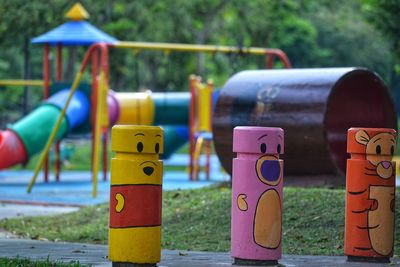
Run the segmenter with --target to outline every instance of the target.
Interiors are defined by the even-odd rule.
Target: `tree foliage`
[[[400,41],[399,37],[400,29],[400,16],[399,18],[400,10],[400,6],[399,1],[395,0],[365,0],[363,8],[367,15],[369,20],[384,34],[389,38],[395,50],[396,55],[400,57]]]

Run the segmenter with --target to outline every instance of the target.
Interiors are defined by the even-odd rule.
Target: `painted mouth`
[[[279,183],[281,177],[282,167],[279,160],[278,161],[278,157],[271,155],[267,155],[269,156],[263,156],[258,159],[256,163],[256,172],[259,179],[264,183],[272,185],[275,185]]]
[[[357,227],[362,230],[369,230],[377,228],[381,225],[378,224],[374,226],[365,226],[367,227],[357,226]]]
[[[280,166],[279,161],[275,160],[265,160],[265,161],[261,163],[260,170],[260,172],[263,178],[270,182],[273,182],[280,178]]]

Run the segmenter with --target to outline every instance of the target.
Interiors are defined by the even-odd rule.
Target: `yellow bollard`
[[[113,262],[113,266],[154,266],[160,261],[161,251],[161,217],[162,195],[162,183],[163,163],[159,159],[159,154],[163,153],[163,132],[162,128],[154,126],[115,125],[112,129],[112,150],[116,153],[111,162],[110,216],[109,231],[109,259]]]

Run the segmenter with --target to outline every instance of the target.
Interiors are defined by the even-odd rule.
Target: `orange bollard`
[[[347,161],[346,190],[345,233],[344,251],[350,261],[390,262],[390,257],[393,256],[394,232],[395,178],[396,171],[395,162],[391,161],[396,147],[396,132],[394,129],[376,128],[352,128],[348,130],[347,151],[351,156]]]

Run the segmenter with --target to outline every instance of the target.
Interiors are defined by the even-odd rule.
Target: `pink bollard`
[[[237,153],[237,158],[233,158],[232,190],[231,248],[231,255],[234,259],[234,264],[247,265],[259,264],[264,265],[275,265],[281,257],[282,216],[283,160],[279,160],[279,154],[283,154],[284,132],[282,128],[258,127],[248,127],[240,126],[234,128],[233,139],[233,151]]]

